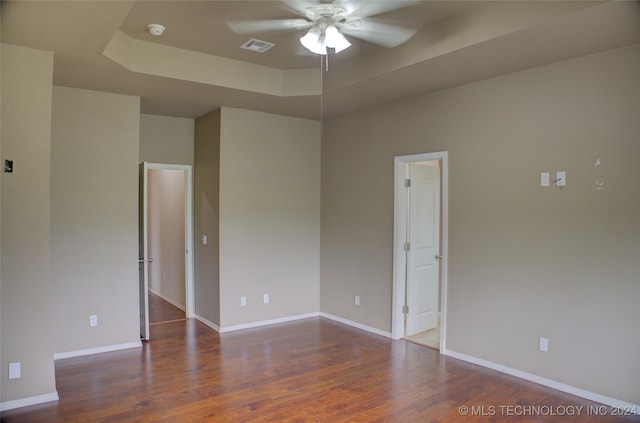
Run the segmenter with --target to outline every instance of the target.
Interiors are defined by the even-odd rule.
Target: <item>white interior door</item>
[[[153,260],[148,257],[148,231],[147,208],[147,175],[148,167],[146,162],[139,163],[139,257],[138,261],[139,265],[139,287],[140,331],[141,339],[145,340],[149,340],[149,310],[148,291],[149,281],[148,277],[149,271],[149,262]]]
[[[439,282],[440,267],[439,263],[440,251],[440,171],[439,167],[410,162],[409,169],[410,186],[408,190],[408,236],[409,250],[407,254],[407,299],[408,311],[406,319],[405,336],[409,336],[434,328],[438,325]]]

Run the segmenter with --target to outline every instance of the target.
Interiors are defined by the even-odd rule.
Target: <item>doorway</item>
[[[443,351],[445,347],[446,307],[447,207],[448,198],[447,159],[447,152],[439,152],[397,157],[395,161],[394,232],[394,264],[392,334],[393,339],[402,338]]]
[[[191,166],[147,163],[141,163],[140,176],[140,252],[140,317],[141,339],[150,340],[149,325],[194,317],[193,277],[192,170]]]

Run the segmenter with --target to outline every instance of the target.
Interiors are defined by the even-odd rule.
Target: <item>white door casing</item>
[[[407,225],[408,204],[407,191],[405,187],[406,171],[407,164],[417,162],[439,160],[441,168],[441,208],[440,229],[441,233],[440,268],[441,287],[439,296],[441,317],[440,326],[440,353],[446,352],[447,264],[448,236],[448,156],[446,152],[440,152],[419,154],[395,157],[394,176],[394,229],[393,262],[393,292],[392,315],[392,339],[400,339],[405,336],[405,315],[403,311],[407,292],[406,287],[406,279],[408,263],[405,248]]]
[[[141,162],[139,166],[139,285],[140,329],[141,339],[150,340],[148,291],[149,285],[149,262],[153,260],[148,253],[148,170],[153,169],[181,170],[185,172],[185,279],[186,318],[193,318],[195,314],[194,283],[193,244],[193,188],[192,165],[161,164]]]
[[[410,183],[407,188],[408,201],[407,274],[407,299],[408,311],[406,321],[405,336],[409,336],[435,328],[438,324],[439,266],[439,252],[440,200],[440,167],[415,163],[408,163]]]
[[[185,236],[185,304],[186,318],[195,318],[194,264],[193,259],[194,243],[193,204],[193,170],[191,165],[166,164],[154,163],[147,163],[147,170],[179,170],[184,172],[185,176],[185,184],[184,188],[185,192],[185,228],[184,232]]]

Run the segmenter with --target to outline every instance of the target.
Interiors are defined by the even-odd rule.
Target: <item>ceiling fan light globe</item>
[[[336,54],[346,49],[352,45],[336,27],[335,25],[329,25],[325,31],[325,42],[327,47],[334,48]]]
[[[321,32],[313,28],[308,31],[306,35],[300,38],[301,44],[310,51],[315,54],[326,55],[327,53],[326,47],[321,37]]]
[[[325,30],[325,40],[326,46],[331,48],[335,48],[337,43],[338,42],[341,35],[335,25],[329,25]]]
[[[350,47],[351,43],[341,34],[340,33],[340,38],[335,44],[335,53],[339,53],[344,50]]]

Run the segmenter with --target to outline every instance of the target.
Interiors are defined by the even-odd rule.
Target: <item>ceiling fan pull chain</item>
[[[323,65],[323,61],[326,61],[326,56],[321,55],[320,58],[320,112],[321,132],[322,135],[322,129],[323,125],[322,124],[324,121],[324,78]]]

